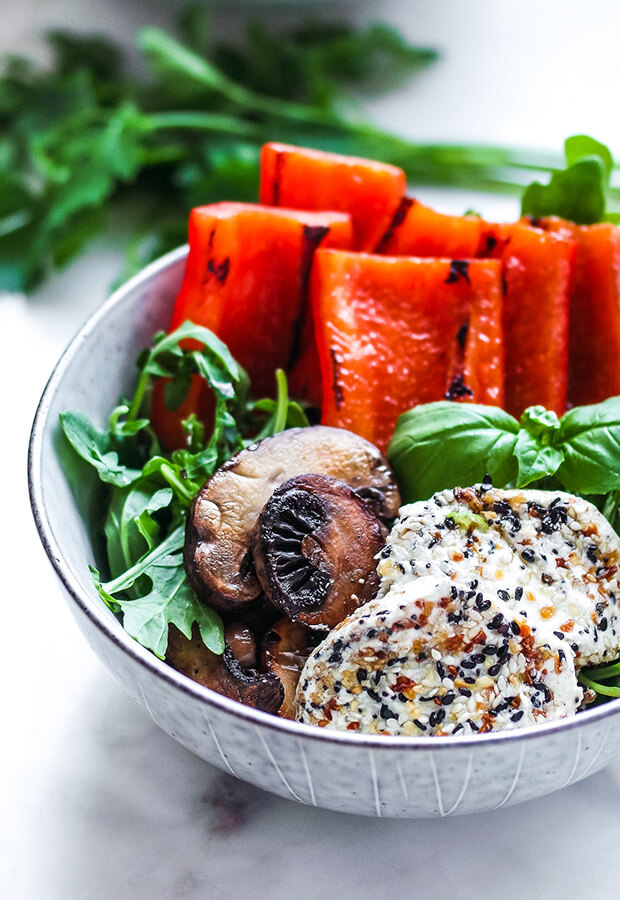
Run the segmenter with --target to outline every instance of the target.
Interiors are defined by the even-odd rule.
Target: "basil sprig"
[[[400,416],[388,452],[388,459],[398,479],[404,502],[425,499],[440,490],[479,482],[489,473],[496,487],[523,487],[550,477],[560,486],[573,493],[599,495],[620,490],[620,397],[613,397],[603,402],[570,410],[561,419],[541,406],[530,407],[522,414],[521,423],[500,408],[473,404],[460,404],[444,401],[421,405]]]

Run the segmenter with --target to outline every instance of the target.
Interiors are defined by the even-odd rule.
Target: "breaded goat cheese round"
[[[426,500],[403,506],[379,559],[378,572],[382,579],[379,596],[413,576],[444,575],[461,580],[480,579],[516,613],[526,616],[533,632],[541,630],[565,643],[575,652],[577,669],[618,657],[620,650],[620,588],[618,578],[620,540],[609,523],[590,502],[566,493],[535,490],[497,490],[483,484],[476,487],[443,491]]]
[[[436,577],[411,578],[391,587],[384,597],[370,601],[336,627],[310,655],[301,674],[296,695],[296,718],[303,723],[367,733],[416,736],[469,734],[512,729],[575,714],[584,695],[576,680],[573,653],[556,638],[538,640],[523,616],[515,615],[491,588]]]

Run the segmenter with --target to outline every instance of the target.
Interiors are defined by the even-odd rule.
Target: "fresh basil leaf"
[[[609,181],[614,165],[613,157],[608,147],[604,144],[587,135],[574,135],[567,138],[564,143],[564,150],[567,166],[571,166],[585,157],[598,156],[602,162],[605,170],[607,182]]]
[[[620,456],[620,397],[613,397],[601,403],[574,408],[563,416],[560,423],[561,440],[565,458],[557,473],[559,479],[568,491],[589,494],[603,494],[620,489],[620,467],[618,463]]]
[[[503,487],[513,481],[518,473],[514,452],[520,425],[513,417],[498,407],[440,401],[421,405],[400,416],[387,455],[398,479],[404,503],[427,498],[437,491],[458,486],[467,486],[481,481],[488,472],[496,486]]]
[[[589,156],[578,161],[567,168],[553,173],[548,184],[544,185],[536,181],[529,185],[523,193],[521,207],[521,214],[537,217],[556,216],[581,224],[589,224],[601,221],[605,214],[607,178],[605,164],[599,156]]]
[[[517,487],[524,487],[536,480],[555,474],[563,461],[564,455],[562,448],[557,446],[560,436],[560,422],[556,414],[542,406],[533,406],[525,410],[521,418],[521,427],[514,450],[518,464]]]
[[[129,468],[119,462],[118,454],[114,451],[109,450],[109,441],[107,433],[98,431],[85,414],[77,412],[67,412],[60,415],[60,422],[62,430],[70,443],[79,456],[97,470],[100,480],[111,485],[126,486],[132,483],[140,474],[139,470]]]

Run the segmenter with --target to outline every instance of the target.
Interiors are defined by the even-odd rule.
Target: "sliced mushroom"
[[[357,435],[345,430],[322,426],[286,430],[238,453],[219,469],[198,493],[188,515],[185,550],[185,566],[192,586],[200,597],[223,612],[233,611],[249,605],[259,596],[261,588],[255,572],[251,549],[251,538],[258,516],[274,490],[291,477],[308,473],[325,474],[339,479],[364,496],[380,518],[387,520],[394,518],[400,504],[398,489],[393,475],[385,459],[376,447]]]
[[[261,668],[277,676],[283,685],[284,699],[278,713],[281,717],[294,719],[294,704],[295,694],[301,671],[311,651],[323,637],[322,633],[309,629],[305,625],[282,618],[272,626],[263,639],[259,655]]]
[[[166,660],[176,669],[201,684],[229,698],[269,713],[276,713],[284,697],[284,689],[278,677],[272,673],[260,674],[252,668],[244,668],[247,661],[254,665],[256,661],[256,648],[254,639],[248,629],[238,623],[225,627],[226,649],[221,657],[213,653],[205,646],[196,625],[193,630],[191,639],[186,638],[175,626],[170,626],[169,639]]]
[[[379,584],[375,556],[385,544],[385,528],[365,501],[345,483],[325,475],[303,475],[289,480],[276,490],[266,504],[258,522],[254,542],[254,558],[257,575],[268,598],[291,619],[313,627],[332,628],[363,603],[375,597]]]

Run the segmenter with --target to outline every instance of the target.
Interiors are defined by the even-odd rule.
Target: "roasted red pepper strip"
[[[349,215],[338,213],[317,213],[277,209],[248,204],[221,203],[192,209],[189,226],[189,254],[183,283],[174,308],[171,330],[188,320],[210,329],[227,345],[234,358],[249,372],[254,396],[273,396],[275,389],[274,370],[279,367],[288,369],[300,351],[300,341],[305,315],[307,284],[314,252],[317,246],[349,248],[353,239]],[[191,412],[201,413],[205,407],[201,392],[197,390],[182,407],[182,415],[166,410],[160,389],[155,395],[154,412],[159,434],[168,446],[181,446],[185,439],[179,422]]]
[[[372,251],[388,228],[404,196],[407,181],[402,170],[396,167],[369,160],[270,142],[263,147],[261,157],[260,203],[269,205],[308,210],[332,210],[351,214],[355,237],[354,249]]]
[[[557,235],[574,238],[577,242],[577,249],[574,277],[570,300],[568,401],[571,406],[595,403],[620,393],[620,229],[609,222],[585,226],[580,226],[558,219],[535,219],[532,224]]]
[[[562,416],[566,408],[568,364],[569,303],[576,249],[575,241],[561,238],[523,224],[487,225],[481,237],[480,255],[501,259],[504,267],[504,320],[506,377],[505,386],[505,409],[518,419],[528,406],[540,404]]]
[[[403,258],[322,250],[315,253],[311,290],[323,387],[322,423],[351,429],[385,450],[399,415],[416,404],[450,397],[500,405],[503,401],[503,353],[501,335],[501,264],[497,261],[474,261]]]
[[[380,241],[375,252],[390,255],[405,255],[426,257],[473,258],[479,246],[481,233],[485,223],[478,216],[456,216],[439,213],[412,198],[404,198],[392,222]]]

